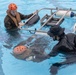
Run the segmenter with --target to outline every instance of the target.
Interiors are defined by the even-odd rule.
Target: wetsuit
[[[17,27],[12,19],[7,15],[4,20],[4,24],[6,28],[7,29],[12,29],[17,28]],[[27,19],[31,16],[34,14],[24,15],[20,13],[19,12],[21,20]]]
[[[70,33],[66,35],[63,35],[65,36],[61,39],[60,39],[58,43],[57,43],[49,54],[52,58],[53,55],[53,57],[59,54],[60,53],[64,54],[64,55],[66,59],[64,62],[55,63],[50,67],[50,71],[52,75],[56,75],[58,71],[58,70],[62,65],[66,65],[74,63],[76,63],[76,35],[71,33]]]
[[[25,54],[26,55],[28,56],[25,56],[24,60],[29,60],[30,57],[34,57],[30,59],[32,60],[30,61],[39,62],[40,62],[44,60],[49,58],[47,53],[45,52],[47,51],[45,51],[48,46],[50,42],[50,40],[49,40],[45,37],[40,36],[36,36],[36,38],[31,37],[26,40],[23,41],[18,44],[17,46],[21,45],[25,45],[26,46],[27,45],[29,50],[32,52],[27,55],[26,51]],[[23,59],[23,53],[21,57],[14,54],[15,57],[19,59]],[[44,40],[45,40],[45,41],[44,42]]]
[[[66,35],[61,39],[60,40],[54,47],[50,53],[49,55],[51,56],[55,56],[60,53],[67,53],[76,51],[76,35],[71,33],[70,33]]]

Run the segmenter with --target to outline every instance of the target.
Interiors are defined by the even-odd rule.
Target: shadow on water
[[[28,39],[21,42],[17,45],[17,46],[22,45],[28,46],[28,50],[29,49],[26,53],[25,51],[25,59],[23,60],[27,60],[28,58],[28,61],[30,57],[33,56],[36,58],[32,58],[31,61],[36,62],[41,62],[49,58],[48,55],[49,54],[45,51],[49,44],[50,44],[51,40],[50,41],[49,37],[40,36],[36,35],[35,37],[32,36],[28,38]],[[28,53],[30,49],[31,53],[28,54]],[[17,58],[18,57],[19,59],[19,56],[14,56]],[[45,41],[44,42],[44,40],[45,40]],[[49,50],[49,52],[50,52],[50,51]],[[26,55],[27,55],[27,56],[26,57]],[[20,57],[20,59],[21,59],[21,58]],[[16,46],[15,46],[15,47],[16,47]]]
[[[5,38],[4,42],[5,44],[3,46],[9,49],[14,45],[21,40],[22,40],[22,38],[19,32],[17,31],[19,30],[14,31],[10,31],[6,30],[6,34],[8,34],[4,36],[8,38]]]
[[[0,50],[0,75],[5,75],[3,71],[2,67],[1,63],[2,65],[2,59],[1,58],[3,54],[1,49]],[[1,45],[0,47],[1,48]]]
[[[57,75],[58,71],[61,69],[73,64],[76,64],[76,53],[69,53],[71,54],[66,54],[64,55],[65,59],[65,61],[61,62],[59,62],[52,64],[51,68],[50,66],[50,71],[51,75]]]

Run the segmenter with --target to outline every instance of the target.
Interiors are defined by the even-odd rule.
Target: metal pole
[[[60,8],[55,7],[57,8],[43,8],[40,10],[58,10],[56,9],[63,10],[68,10],[68,8],[65,9],[63,8],[64,9]],[[76,11],[75,9],[70,8],[71,11]]]
[[[34,13],[24,24],[24,25],[31,19],[39,12],[42,10],[52,10],[50,11],[55,10],[56,10],[59,8],[43,8],[39,10],[38,9],[37,13]],[[76,10],[70,8],[71,10],[72,11],[76,11]],[[60,10],[67,10],[69,9],[58,9]],[[75,15],[76,17],[76,14]]]
[[[58,12],[58,10],[52,14],[53,15],[49,17],[49,18],[38,30],[42,29],[42,27],[46,25],[49,20]]]
[[[40,30],[34,30],[26,28],[25,30],[25,28],[21,28],[22,30],[31,31],[40,32],[47,33],[47,32]]]
[[[28,31],[33,31],[38,32],[47,33],[47,32],[39,30],[41,29],[41,28],[47,24],[47,23],[53,16],[58,10],[64,10],[68,10],[66,13],[66,14],[64,14],[60,20],[56,23],[56,25],[59,24],[59,23],[64,17],[70,10],[67,9],[63,9],[53,8],[43,8],[37,11],[40,12],[42,10],[52,10],[50,11],[55,10],[57,10],[56,12],[55,11],[51,17],[49,17],[49,19],[37,30],[33,30],[26,28],[20,28],[25,30]],[[34,14],[25,22],[25,25],[27,21],[28,22],[31,18],[32,19],[35,14],[36,16],[36,13]],[[71,10],[72,11],[76,11],[76,10],[72,9]],[[76,17],[76,14],[75,15]]]
[[[43,8],[39,10],[38,9],[36,14],[34,11],[34,13],[25,23],[25,24],[30,20],[39,12],[44,9],[46,9],[53,10],[50,8]]]
[[[57,26],[60,22],[70,10],[68,10],[61,18],[56,24]]]

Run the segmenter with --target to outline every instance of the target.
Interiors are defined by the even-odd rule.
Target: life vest
[[[21,22],[20,14],[17,12],[16,17],[12,16],[9,11],[10,10],[7,10],[7,14],[14,22],[17,27],[19,26],[18,23]]]

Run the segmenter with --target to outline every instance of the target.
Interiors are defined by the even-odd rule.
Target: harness
[[[21,22],[20,14],[18,12],[16,13],[16,17],[14,17],[10,14],[9,10],[7,10],[7,14],[14,22],[17,27],[19,26],[18,23]]]

